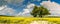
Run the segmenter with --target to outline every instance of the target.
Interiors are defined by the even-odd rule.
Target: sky
[[[31,11],[32,11],[35,5],[40,6],[41,5],[45,7],[49,10],[50,10],[51,15],[60,15],[60,0],[0,0],[0,15],[6,15],[17,16],[15,15],[20,16],[29,16]]]

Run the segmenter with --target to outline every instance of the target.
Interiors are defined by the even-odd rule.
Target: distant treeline
[[[14,17],[14,16],[2,15],[0,15],[1,18],[1,16],[6,17]]]

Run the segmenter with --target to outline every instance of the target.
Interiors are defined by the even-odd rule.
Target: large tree
[[[35,18],[38,14],[39,17],[44,17],[42,16],[46,15],[50,14],[48,9],[42,6],[39,7],[35,6],[34,7],[33,11],[32,9],[31,16],[32,14]]]

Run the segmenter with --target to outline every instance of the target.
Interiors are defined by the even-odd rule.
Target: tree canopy
[[[45,15],[49,15],[50,14],[48,9],[42,6],[39,7],[35,6],[34,7],[34,8],[31,13],[31,15],[33,15],[35,17],[40,16],[38,17],[43,17]]]

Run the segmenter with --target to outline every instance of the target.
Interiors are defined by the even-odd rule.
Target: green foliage
[[[32,14],[35,18],[37,15],[38,7],[36,6],[34,6],[34,8],[32,12],[31,11],[31,16]]]
[[[34,7],[33,11],[32,9],[31,16],[32,14],[35,18],[36,16],[43,17],[41,16],[46,15],[50,14],[48,9],[47,9],[42,6],[39,7],[35,6]]]
[[[40,6],[39,9],[39,11],[37,12],[40,17],[44,16],[45,15],[49,15],[50,14],[48,9],[43,7],[44,6]]]

